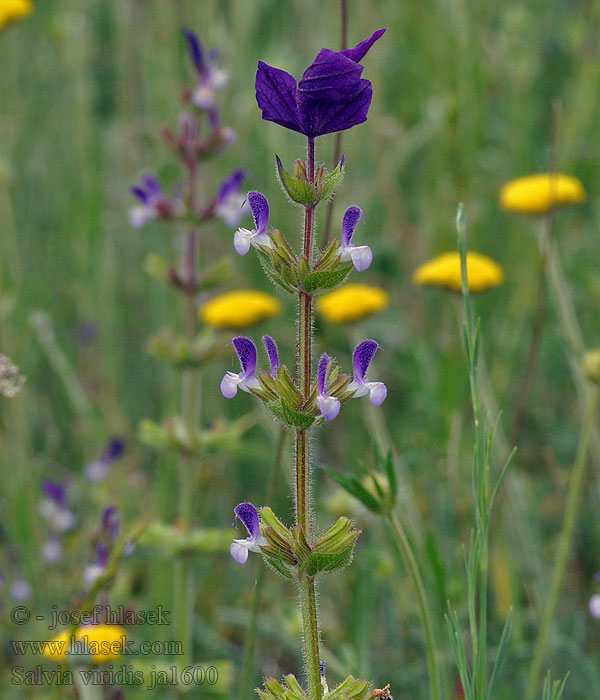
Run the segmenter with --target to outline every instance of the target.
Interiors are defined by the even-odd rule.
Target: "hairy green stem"
[[[582,495],[586,468],[588,461],[597,412],[599,391],[595,386],[589,390],[588,399],[580,435],[576,457],[569,483],[563,523],[559,538],[558,548],[551,580],[550,588],[543,613],[534,651],[526,689],[525,700],[532,700],[536,694],[543,663],[549,640],[552,624],[570,555],[576,521]]]
[[[440,673],[436,651],[435,635],[433,629],[433,622],[426,591],[412,547],[402,524],[397,515],[392,512],[388,517],[391,526],[394,539],[399,549],[416,591],[422,627],[424,632],[431,694],[431,700],[440,700]]]
[[[248,628],[246,633],[242,667],[240,678],[240,700],[249,700],[255,697],[253,687],[256,675],[254,665],[258,623],[258,618],[260,610],[266,569],[262,562],[258,562],[259,566],[256,583],[254,590],[251,613]],[[286,443],[287,431],[284,426],[280,426],[273,461],[273,465],[268,482],[266,496],[266,503],[271,503],[274,497],[277,484],[281,470],[284,448]]]
[[[321,700],[319,634],[315,580],[304,573],[299,575],[300,595],[306,665],[310,700]],[[308,430],[296,430],[296,514],[297,524],[301,526],[309,543],[312,544],[312,521],[310,503],[310,438]],[[302,290],[299,294],[298,365],[299,383],[304,402],[308,400],[311,385],[313,300],[311,296]],[[305,207],[304,231],[302,253],[308,264],[312,265],[314,226],[314,206]],[[308,137],[307,172],[309,182],[314,184],[315,166],[315,147],[314,138]]]

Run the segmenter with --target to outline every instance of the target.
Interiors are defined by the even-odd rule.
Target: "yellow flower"
[[[69,630],[64,631],[45,644],[43,654],[47,658],[56,661],[64,661],[70,657],[75,657],[80,654],[85,656],[90,655],[93,663],[100,664],[117,659],[122,652],[126,634],[125,629],[116,625],[95,625],[83,626],[77,629],[72,640]]]
[[[0,0],[0,30],[4,29],[9,24],[24,18],[33,12],[33,5],[31,0]]]
[[[457,292],[461,292],[461,267],[460,256],[458,252],[450,252],[441,255],[425,263],[416,269],[413,275],[413,281],[417,284],[423,286],[432,286],[449,288]],[[504,280],[504,272],[501,266],[489,257],[469,250],[467,254],[467,273],[470,292],[480,292],[501,285]]]
[[[252,290],[236,290],[216,297],[210,300],[199,309],[200,318],[209,325],[218,328],[240,329],[254,325],[262,320],[278,314],[281,310],[281,304],[275,297],[263,292]]]
[[[554,207],[564,205],[583,202],[587,196],[580,180],[570,175],[545,173],[522,177],[511,181],[501,187],[500,196],[500,205],[505,210],[520,213],[536,215],[545,213]]]
[[[349,284],[339,289],[325,294],[318,299],[316,303],[317,308],[327,321],[334,323],[346,323],[359,320],[382,310],[388,305],[389,299],[388,295],[383,289],[363,284]]]

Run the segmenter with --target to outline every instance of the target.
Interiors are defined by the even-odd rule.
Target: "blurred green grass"
[[[177,1],[44,0],[29,19],[0,34],[0,348],[12,357],[28,377],[26,393],[0,407],[1,533],[3,570],[21,567],[34,586],[34,607],[66,606],[63,578],[73,587],[93,550],[71,552],[66,570],[52,571],[38,559],[45,528],[37,513],[41,478],[77,473],[100,452],[109,434],[127,435],[129,455],[104,488],[80,496],[92,500],[96,511],[77,514],[91,532],[103,506],[115,501],[130,521],[145,514],[174,518],[175,464],[136,442],[136,426],[145,416],[158,420],[178,410],[178,375],[143,353],[147,337],[165,325],[180,325],[177,298],[141,271],[148,252],[173,257],[173,234],[157,225],[135,232],[128,223],[129,187],[143,172],[156,171],[172,186],[179,176],[172,157],[156,137],[162,123],[176,123],[180,87],[193,80],[179,29],[190,25],[207,46],[218,48],[231,77],[221,100],[223,119],[239,133],[236,145],[209,166],[202,182],[210,193],[234,166],[248,168],[248,187],[262,190],[270,199],[273,222],[292,237],[300,218],[279,193],[275,178],[274,152],[289,165],[304,152],[302,137],[261,121],[252,92],[258,58],[299,75],[322,46],[338,47],[337,2],[270,0]],[[589,202],[557,213],[556,239],[588,346],[600,344],[598,214],[600,131],[598,118],[600,2],[444,2],[349,1],[352,44],[382,25],[389,31],[366,60],[365,74],[375,85],[369,122],[343,135],[348,173],[335,205],[334,233],[346,206],[359,203],[367,217],[360,236],[374,248],[375,264],[362,279],[388,288],[393,301],[386,313],[358,325],[358,336],[376,338],[385,349],[376,366],[391,390],[384,411],[431,546],[427,577],[441,613],[449,596],[456,605],[464,598],[461,541],[468,537],[470,508],[468,387],[454,304],[448,294],[413,287],[410,272],[429,256],[456,247],[453,223],[457,201],[465,201],[471,247],[494,257],[507,269],[506,285],[476,299],[494,392],[509,427],[528,347],[539,264],[533,221],[500,212],[497,191],[508,178],[549,169],[553,99],[563,103],[557,151],[559,169],[582,178]],[[579,417],[564,344],[550,304],[535,386],[515,468],[522,522],[497,519],[498,538],[510,551],[499,564],[511,580],[516,619],[513,647],[498,700],[520,692],[560,522],[562,497],[577,438]],[[391,681],[395,699],[427,697],[423,648],[411,585],[392,568],[381,525],[359,512],[363,538],[352,568],[321,586],[324,635],[332,676],[367,674],[380,685]],[[580,520],[577,547],[552,646],[555,676],[570,669],[569,698],[583,698],[600,685],[599,626],[586,614],[593,572],[600,568],[597,470]],[[240,571],[226,555],[198,558],[197,658],[231,658],[237,665],[255,571],[250,566]],[[265,418],[233,456],[213,459],[197,485],[202,524],[228,527],[233,506],[242,498],[262,502],[270,466],[270,421]],[[294,595],[275,578],[268,578],[258,676],[296,670],[300,662]],[[352,455],[367,456],[370,437],[362,403],[352,403],[331,431],[322,431],[319,462],[356,470]],[[76,410],[41,346],[29,318],[39,308],[50,312],[56,338],[95,407],[90,415]],[[157,553],[141,551],[117,594],[125,600],[133,583],[138,606],[170,600],[171,570]],[[253,406],[246,396],[230,404],[219,399],[218,382],[230,359],[206,371],[204,422],[217,415],[240,416]],[[317,323],[317,342],[348,364],[351,344],[345,329]],[[264,325],[290,359],[294,351],[294,307],[287,301],[284,317]],[[231,231],[216,223],[203,244],[205,258],[231,251]],[[256,259],[234,260],[237,279],[251,286],[268,288]],[[318,520],[328,521],[327,501],[336,489],[317,472]],[[77,330],[84,321],[98,326],[97,343],[83,348]],[[318,157],[330,163],[334,139],[320,138]],[[280,487],[279,513],[290,507],[290,479]],[[7,687],[8,697],[32,697],[31,692]],[[497,640],[499,619],[490,633]]]

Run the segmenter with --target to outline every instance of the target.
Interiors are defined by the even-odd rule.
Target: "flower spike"
[[[344,215],[342,229],[342,239],[340,259],[345,263],[351,260],[356,270],[360,272],[367,270],[370,266],[374,255],[368,246],[352,246],[352,240],[353,234],[360,219],[364,219],[361,208],[354,206],[348,208]]]
[[[353,370],[354,376],[353,380],[348,387],[348,391],[354,391],[354,398],[358,398],[369,394],[369,398],[372,405],[377,406],[381,405],[387,397],[387,387],[381,382],[370,382],[366,376],[369,366],[377,350],[380,346],[374,340],[366,340],[359,344],[355,349],[353,355]]]
[[[220,387],[222,395],[226,398],[230,399],[234,397],[237,393],[238,388],[249,393],[251,389],[256,389],[260,388],[260,383],[256,377],[257,355],[257,351],[253,342],[249,339],[243,336],[239,336],[230,341],[234,346],[242,367],[242,371],[238,374],[228,371],[222,380]]]
[[[319,392],[316,401],[318,407],[326,421],[332,421],[338,416],[341,406],[340,400],[328,394],[326,386],[327,375],[331,359],[327,354],[323,354],[320,360],[318,370],[318,384]]]
[[[277,347],[275,342],[271,336],[265,335],[262,339],[270,361],[271,366],[271,370],[270,374],[272,378],[276,378],[279,367],[279,357]]]
[[[250,192],[247,199],[252,212],[256,228],[251,231],[244,228],[239,228],[234,235],[234,247],[237,253],[243,256],[247,254],[251,245],[255,247],[263,246],[268,248],[272,247],[271,241],[268,234],[269,212],[269,205],[265,196],[258,192]]]
[[[246,563],[249,555],[249,551],[260,553],[260,548],[268,544],[267,540],[261,533],[258,513],[256,508],[250,503],[239,503],[234,510],[235,516],[233,525],[235,526],[238,517],[246,528],[250,536],[245,539],[234,539],[230,547],[230,552],[235,561],[241,564]]]

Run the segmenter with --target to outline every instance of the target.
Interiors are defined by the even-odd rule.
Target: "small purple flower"
[[[326,134],[345,130],[366,121],[372,97],[372,87],[370,81],[362,78],[363,66],[359,63],[375,42],[385,33],[385,29],[379,29],[368,39],[361,42],[354,48],[338,52],[325,48],[321,50],[311,65],[307,68],[298,84],[293,76],[286,72],[259,61],[255,85],[257,102],[264,120],[271,121],[312,138]]]
[[[235,516],[233,525],[235,526],[238,517],[246,528],[250,535],[245,539],[234,539],[230,547],[230,552],[234,560],[240,564],[246,563],[249,555],[249,551],[260,553],[260,548],[268,544],[266,538],[261,534],[259,518],[257,510],[251,503],[240,503],[234,510]]]
[[[279,367],[279,357],[277,347],[275,341],[269,336],[265,335],[262,339],[270,361],[271,366],[271,370],[270,374],[272,378],[276,378]]]
[[[40,551],[41,558],[45,563],[52,564],[58,563],[62,559],[63,553],[62,541],[57,537],[52,537],[45,542]]]
[[[32,588],[29,582],[22,578],[18,578],[13,581],[10,587],[10,594],[13,599],[20,602],[26,601],[30,599],[32,594]]]
[[[109,554],[108,545],[104,540],[100,540],[96,547],[96,562],[85,567],[83,571],[83,578],[85,583],[88,588],[91,588],[99,577],[105,572],[108,562]]]
[[[364,217],[360,208],[356,206],[353,206],[348,208],[343,217],[342,236],[340,259],[343,263],[351,260],[356,270],[360,272],[367,270],[370,266],[372,262],[373,256],[371,249],[367,246],[352,246],[352,240],[353,234],[360,219]]]
[[[158,180],[154,175],[144,175],[140,185],[136,185],[130,188],[130,192],[138,199],[140,203],[129,210],[129,218],[131,225],[135,228],[140,229],[149,222],[156,219],[169,219],[178,214],[183,213],[183,202],[177,197],[173,202],[166,198]]]
[[[600,619],[600,594],[594,594],[590,599],[589,604],[589,608],[591,615],[595,618]]]
[[[120,527],[120,520],[116,506],[110,506],[105,508],[102,515],[102,529],[108,536],[113,543],[118,539]]]
[[[234,247],[237,253],[243,256],[247,254],[251,245],[255,247],[263,246],[268,248],[272,247],[271,241],[268,234],[269,214],[269,205],[265,196],[258,192],[249,192],[247,198],[255,223],[255,228],[251,231],[244,228],[239,228],[234,235]]]
[[[74,516],[70,509],[67,497],[67,489],[65,484],[49,479],[43,481],[41,488],[46,497],[40,502],[39,511],[42,516],[49,521],[53,529],[59,533],[65,532],[73,528],[75,521]]]
[[[247,199],[240,192],[240,186],[246,175],[245,170],[239,169],[232,172],[229,176],[221,185],[214,202],[209,208],[215,216],[223,220],[228,226],[233,227],[237,226],[241,219],[245,217],[250,211],[250,207]]]
[[[380,346],[375,341],[367,340],[359,344],[355,349],[353,355],[353,371],[354,375],[353,380],[348,387],[348,391],[354,391],[354,398],[358,398],[369,394],[369,398],[372,405],[377,406],[381,405],[387,397],[387,387],[381,382],[370,382],[366,376],[366,373],[373,358],[377,350]]]
[[[93,461],[86,466],[84,472],[87,479],[92,482],[99,482],[107,476],[115,461],[123,456],[125,449],[125,443],[123,439],[119,437],[114,437],[109,442],[101,455],[98,459]]]
[[[216,52],[210,52],[206,55],[195,32],[189,29],[184,29],[183,33],[188,43],[190,56],[198,74],[198,82],[197,86],[191,95],[192,102],[199,108],[205,110],[212,110],[215,106],[215,92],[222,89],[226,85],[228,77],[227,72],[218,68],[213,64],[216,57]]]
[[[239,374],[228,371],[222,380],[220,387],[222,395],[226,398],[230,399],[234,397],[237,393],[238,388],[249,393],[251,389],[256,389],[260,388],[260,383],[256,377],[257,355],[257,351],[253,342],[249,339],[243,336],[239,336],[230,341],[233,344],[241,364],[242,370]]]
[[[337,417],[340,411],[341,405],[340,400],[329,395],[326,388],[327,375],[331,359],[327,354],[323,354],[320,360],[318,370],[318,384],[319,392],[316,399],[317,405],[326,421],[332,421]]]

